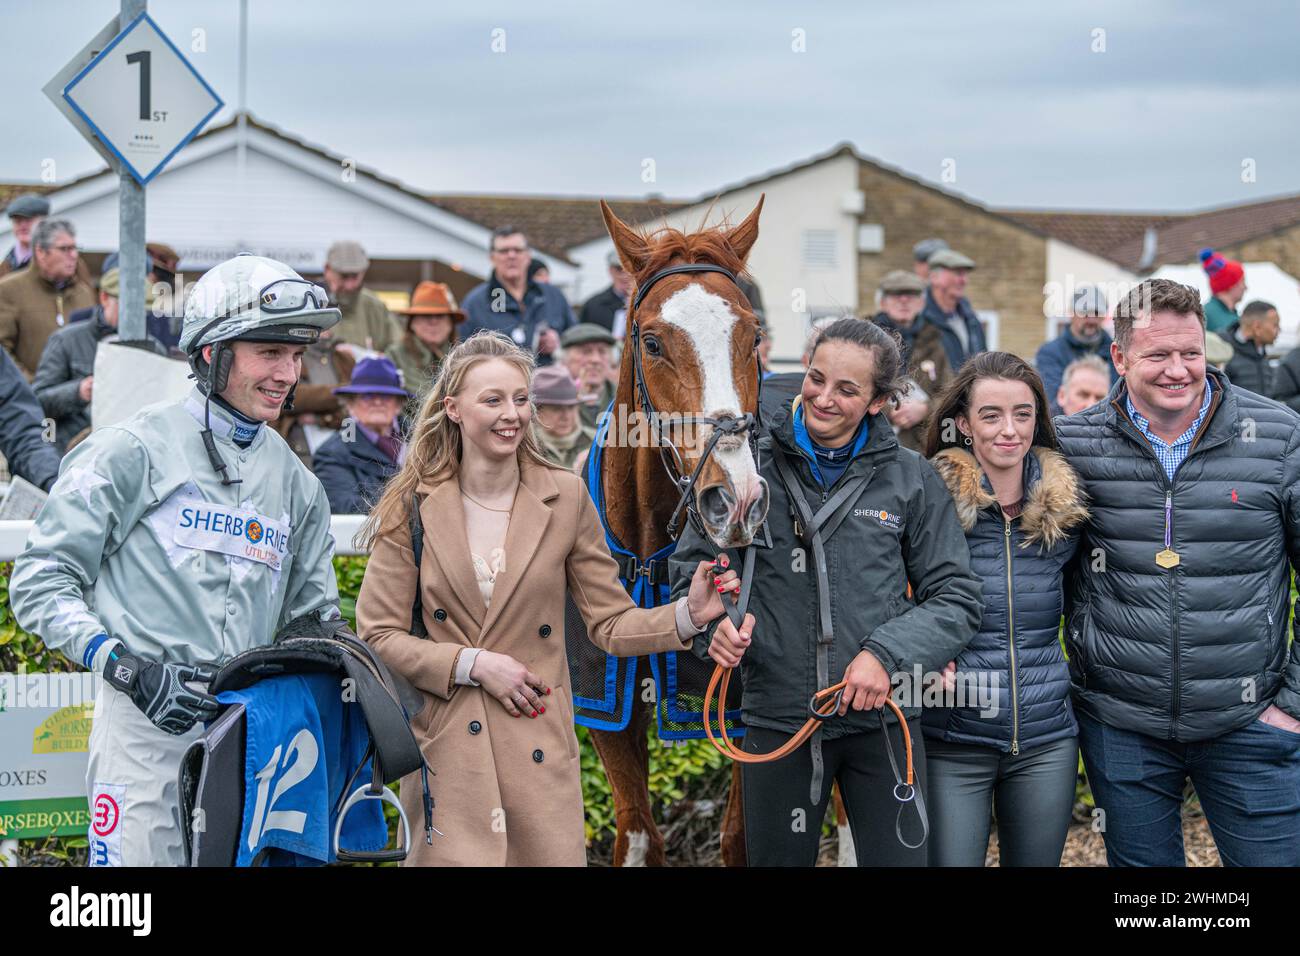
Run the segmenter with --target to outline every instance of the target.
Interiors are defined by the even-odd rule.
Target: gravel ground
[[[663,828],[670,866],[721,866],[716,826],[717,804],[711,800],[681,802]],[[1088,805],[1076,804],[1074,820],[1068,835],[1061,862],[1062,866],[1106,866],[1106,859],[1102,834],[1092,829]],[[1222,865],[1198,801],[1193,797],[1184,804],[1183,828],[1187,865],[1194,867]],[[836,866],[838,840],[833,831],[822,838],[818,866]],[[594,866],[609,866],[611,861],[612,840],[588,848],[588,862]],[[985,866],[998,866],[999,854],[995,826]]]

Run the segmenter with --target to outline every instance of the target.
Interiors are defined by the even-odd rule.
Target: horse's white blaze
[[[641,831],[635,831],[628,834],[628,848],[623,865],[625,867],[645,867],[649,844],[649,834]]]
[[[660,309],[660,319],[682,330],[689,336],[702,372],[703,395],[701,409],[676,409],[671,411],[711,416],[726,412],[741,418],[743,411],[733,378],[731,336],[737,318],[725,299],[708,291],[699,283],[692,283],[672,295]],[[737,495],[746,496],[758,487],[758,478],[747,443],[735,448],[715,448],[714,456],[729,478]]]

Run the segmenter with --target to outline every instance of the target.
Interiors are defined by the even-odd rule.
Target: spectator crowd
[[[493,230],[490,241],[491,273],[460,302],[445,282],[421,281],[404,307],[391,309],[365,284],[371,261],[359,242],[344,239],[329,246],[321,280],[343,319],[307,348],[292,403],[274,425],[300,459],[321,478],[338,513],[365,512],[402,461],[417,411],[452,347],[480,330],[497,331],[534,353],[540,372],[533,387],[539,445],[550,459],[581,471],[602,412],[612,403],[634,280],[613,252],[607,260],[609,285],[572,309],[520,227],[507,224]],[[48,489],[60,458],[90,432],[96,355],[100,344],[118,341],[120,280],[116,253],[109,256],[94,279],[78,251],[75,224],[51,215],[47,199],[26,193],[7,205],[15,242],[0,261],[0,375],[7,400],[0,424],[0,447],[12,473]],[[911,268],[888,271],[879,282],[874,313],[863,316],[897,338],[908,386],[885,411],[902,445],[920,451],[934,401],[971,357],[987,351],[987,331],[966,290],[976,260],[937,237],[915,243]],[[1270,352],[1281,328],[1277,307],[1262,300],[1247,301],[1243,265],[1207,248],[1200,256],[1212,293],[1205,301],[1207,359],[1233,383],[1300,411],[1300,348],[1280,357]],[[1053,414],[1073,414],[1104,401],[1120,377],[1113,360],[1107,293],[1097,285],[1082,284],[1072,289],[1058,334],[1039,348],[1032,364],[1041,379]],[[148,243],[146,339],[130,345],[176,359],[184,290],[177,285],[178,255],[170,246]],[[803,374],[769,369],[771,344],[759,289],[747,275],[740,279],[764,333],[759,348],[767,412],[792,396]],[[812,322],[809,345],[830,320]]]
[[[1281,321],[1273,303],[1247,299],[1244,266],[1209,248],[1200,255],[1211,297],[1166,279],[1146,280],[1111,303],[1099,285],[1072,288],[1056,334],[1029,361],[994,348],[967,288],[978,261],[936,237],[915,244],[911,266],[884,273],[870,314],[814,321],[798,373],[773,370],[760,290],[739,276],[763,334],[757,344],[769,487],[782,483],[794,504],[854,491],[852,514],[874,517],[835,535],[826,574],[856,577],[817,596],[830,619],[876,622],[849,650],[842,709],[868,710],[911,665],[988,676],[1011,695],[992,717],[959,705],[913,718],[936,824],[930,844],[871,844],[874,863],[980,865],[995,811],[1005,865],[1059,863],[1082,755],[1098,805],[1111,813],[1105,838],[1111,863],[1174,865],[1182,860],[1177,814],[1188,777],[1197,789],[1225,863],[1296,863],[1300,807],[1267,802],[1295,790],[1300,767],[1300,677],[1286,644],[1290,566],[1300,549],[1300,349],[1273,356]],[[215,415],[229,444],[246,451],[260,423],[234,413],[231,368],[218,357],[228,337],[249,363],[265,345],[283,375],[272,409],[279,480],[303,478],[294,456],[315,473],[332,514],[371,514],[370,528],[410,529],[411,514],[450,500],[405,494],[437,479],[460,493],[477,592],[486,611],[505,567],[506,530],[518,487],[539,507],[562,496],[553,473],[582,471],[616,386],[634,279],[611,257],[608,285],[574,311],[519,227],[505,224],[490,233],[491,274],[459,301],[448,284],[422,280],[395,311],[365,284],[372,262],[356,240],[329,246],[320,287],[272,260],[257,260],[275,276],[254,299],[261,325],[233,336],[206,313],[180,324],[176,251],[149,243],[142,341],[120,343],[122,272],[112,255],[92,282],[79,254],[75,225],[29,194],[8,205],[16,244],[4,256],[0,292],[0,448],[13,475],[49,490],[65,453],[92,463],[112,429],[90,436],[98,348],[120,344],[175,358],[181,340],[207,395],[202,415],[209,440]],[[675,608],[642,609],[646,651],[687,649],[745,671],[748,739],[781,746],[784,720],[809,694],[790,677],[814,670],[744,657],[756,625],[774,659],[807,657],[812,592],[775,562],[763,565],[754,613],[731,627],[708,591],[717,548],[690,527],[671,558]],[[750,861],[784,865],[815,860],[818,831],[786,836],[787,795],[824,813],[832,777],[864,833],[886,817],[852,781],[885,771],[851,735],[868,732],[857,714],[840,737],[816,742],[809,760],[746,771]],[[358,609],[359,632],[398,670],[427,673],[425,651],[435,647],[439,696],[517,673],[504,653],[408,640],[419,565],[379,531]],[[602,539],[590,532],[552,535],[529,575],[538,602],[558,599],[546,583],[570,565],[609,572],[590,630],[611,642],[626,600]],[[776,554],[821,538],[821,513],[775,508],[767,516]],[[80,519],[75,496],[54,496],[38,519],[36,537],[61,534],[52,511]],[[1241,807],[1232,776],[1254,774],[1265,803]],[[588,516],[593,504],[571,473],[562,486],[575,500],[562,513]],[[29,618],[43,614],[31,583],[18,599]],[[1229,553],[1243,585],[1225,590],[1221,563]],[[462,457],[456,490],[435,463]],[[315,322],[281,329],[277,308]],[[129,441],[113,454],[118,465],[135,461]],[[83,661],[97,661],[102,634],[84,648]],[[522,695],[515,704],[545,711],[538,696]],[[879,599],[903,581],[908,598]],[[1106,554],[1110,569],[1076,558]],[[478,395],[507,405],[477,410]],[[241,255],[208,274],[250,263]],[[792,479],[790,460],[812,464]],[[115,493],[134,482],[102,480]],[[1238,524],[1221,520],[1231,502]]]

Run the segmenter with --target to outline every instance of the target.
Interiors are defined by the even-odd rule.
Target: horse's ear
[[[649,245],[641,235],[618,218],[606,202],[602,199],[599,204],[606,227],[625,269],[634,276],[641,271],[649,257]]]
[[[758,237],[758,221],[764,202],[765,194],[761,194],[757,204],[751,213],[740,224],[728,231],[727,236],[728,243],[743,262],[748,258],[749,253]]]

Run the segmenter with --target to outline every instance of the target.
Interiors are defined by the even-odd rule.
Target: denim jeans
[[[1076,708],[1085,769],[1097,807],[1104,811],[1103,834],[1110,866],[1185,866],[1181,819],[1184,781],[1189,777],[1198,795],[1224,866],[1300,866],[1300,736],[1256,720],[1244,727],[1212,739],[1191,743],[1163,740],[1105,725]]]
[[[932,828],[929,844],[929,866],[984,867],[993,813],[997,816],[1000,866],[1058,867],[1069,829],[1078,773],[1078,748],[1076,738],[1071,736],[1012,755],[990,747],[949,743],[934,739],[926,740]]]

